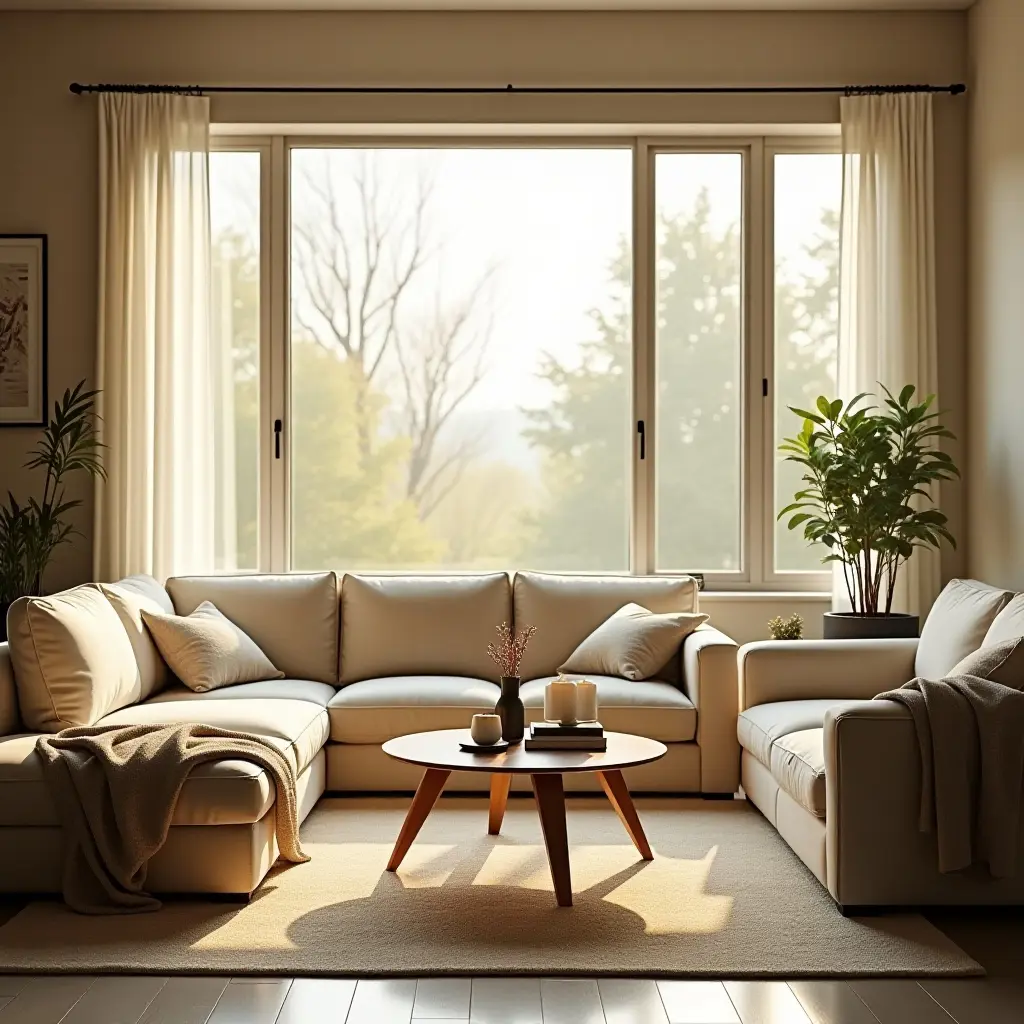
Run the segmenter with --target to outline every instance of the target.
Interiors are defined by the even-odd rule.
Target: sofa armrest
[[[914,676],[914,664],[918,641],[914,639],[886,639],[882,640],[794,640],[760,641],[743,645],[738,656],[739,711],[761,704],[802,699],[869,699],[878,694],[906,683]]]
[[[13,668],[8,643],[3,641],[0,645],[0,735],[8,735],[20,731],[20,724]]]
[[[732,794],[738,789],[740,752],[737,737],[737,644],[724,633],[705,624],[684,638],[681,651],[683,688],[697,710],[697,725],[696,740],[700,748],[701,764],[701,789],[703,793]]]
[[[849,906],[906,905],[929,901],[928,893],[938,880],[935,836],[920,831],[921,761],[913,719],[906,707],[898,702],[869,700],[827,712],[824,722],[823,742],[826,777],[826,848],[828,889],[837,902]]]

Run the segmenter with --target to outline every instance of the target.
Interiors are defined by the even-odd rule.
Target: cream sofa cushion
[[[248,824],[260,820],[274,804],[276,794],[273,781],[261,767],[245,761],[226,760],[199,764],[187,777],[174,810],[172,825],[217,825]],[[36,751],[36,734],[0,737],[0,827],[59,827],[60,818],[42,773],[42,766]]]
[[[647,679],[664,674],[659,671],[679,655],[679,647],[684,637],[709,619],[707,614],[680,612],[655,614],[633,602],[623,606],[593,631],[558,669],[564,673],[594,673],[634,680]]]
[[[14,672],[8,643],[2,642],[0,646],[0,736],[11,734],[19,731],[20,721]]]
[[[187,616],[157,614],[143,611],[142,616],[165,660],[176,677],[193,691],[202,692],[236,684],[284,677],[248,635],[209,602],[204,602]]]
[[[167,589],[178,615],[188,615],[204,601],[209,601],[248,635],[287,678],[306,679],[336,685],[338,677],[339,593],[337,575],[333,572],[312,574],[243,574],[231,576],[176,577],[167,580]]]
[[[422,731],[458,728],[468,728],[473,714],[492,712],[501,691],[496,684],[484,679],[442,676],[404,676],[366,680],[342,686],[327,706],[331,722],[330,738],[335,742],[358,744],[378,744],[401,735]]]
[[[655,613],[698,612],[697,583],[690,577],[573,576],[518,571],[513,582],[514,623],[518,630],[528,623],[537,627],[537,633],[531,641],[521,667],[521,678],[528,679],[554,675],[582,641],[623,605],[634,602]],[[670,683],[679,681],[679,667],[677,662],[667,666],[665,677]]]
[[[154,704],[172,701],[191,701],[270,699],[304,700],[325,708],[336,692],[335,687],[314,681],[279,678],[238,684],[210,691],[196,692],[182,685],[174,685],[151,698],[149,702]]]
[[[160,614],[174,614],[174,607],[164,587],[152,577],[144,575],[126,577],[114,584],[99,584],[101,591],[114,609],[127,633],[134,652],[139,671],[139,699],[143,700],[164,687],[168,680],[167,667],[142,619],[142,611]]]
[[[667,743],[693,741],[696,735],[697,711],[686,695],[674,684],[658,680],[631,681],[620,678],[587,675],[597,686],[599,719],[606,730],[644,736]],[[529,681],[521,686],[521,698],[526,708],[526,720],[530,723],[543,720],[544,688],[555,677],[549,676]]]
[[[986,647],[1019,637],[1024,636],[1024,594],[1017,594],[999,611],[985,635],[982,645]]]
[[[98,725],[171,725],[197,723],[230,730],[253,733],[267,738],[291,759],[297,772],[303,772],[326,742],[329,732],[329,721],[326,709],[317,703],[306,700],[250,698],[233,700],[157,700],[124,708],[99,720]]]
[[[771,750],[774,743],[783,736],[804,730],[823,727],[825,715],[831,709],[840,710],[852,705],[861,705],[862,700],[809,699],[760,704],[741,712],[737,722],[737,733],[740,744],[767,768],[771,769]]]
[[[938,681],[945,677],[958,662],[981,646],[989,629],[999,613],[1014,596],[1011,592],[996,589],[974,580],[954,579],[945,587],[933,605],[922,630],[915,661],[915,676]]]
[[[495,637],[495,627],[512,619],[510,585],[506,573],[481,575],[451,576],[369,576],[346,574],[342,583],[341,685],[363,680],[415,675],[432,675],[497,680],[498,670],[487,654],[487,646]]]
[[[775,740],[771,748],[770,765],[771,774],[780,787],[805,809],[818,818],[826,818],[826,774],[823,747],[824,728],[814,728],[790,733]]]
[[[30,731],[52,733],[68,727],[91,725],[106,714],[138,700],[141,690],[139,670],[128,634],[113,607],[93,583],[47,597],[18,599],[11,605],[8,616],[9,641],[22,720]]]

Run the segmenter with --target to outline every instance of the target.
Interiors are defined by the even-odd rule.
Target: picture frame
[[[0,233],[0,427],[21,426],[46,426],[47,409],[47,234],[8,234]]]

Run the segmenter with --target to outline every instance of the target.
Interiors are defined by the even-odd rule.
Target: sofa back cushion
[[[111,712],[136,702],[141,694],[140,672],[129,637],[118,615],[96,584],[89,584],[47,597],[19,599],[11,605],[8,617],[9,640],[22,719],[29,731],[52,733],[67,727],[91,725]]]
[[[505,573],[453,576],[370,576],[346,574],[342,584],[341,684],[368,679],[412,675],[440,675],[496,680],[499,672],[487,653],[487,645],[496,639],[495,626],[512,621],[511,585]]]
[[[986,647],[1024,636],[1024,594],[1017,594],[1002,608],[993,621],[984,638],[982,646]]]
[[[523,680],[555,675],[580,644],[602,623],[626,604],[635,603],[653,613],[698,612],[698,590],[696,581],[689,576],[666,577],[583,576],[517,572],[513,585],[514,620],[517,631],[527,625],[536,625],[537,631],[526,652],[521,669]],[[673,659],[666,667],[664,676],[667,681],[679,682],[679,659]]]
[[[1013,597],[1013,593],[995,588],[975,580],[953,579],[943,590],[933,605],[922,630],[915,662],[915,676],[934,680],[942,679],[964,658],[981,647],[988,631],[999,613]]]
[[[114,609],[127,633],[138,665],[140,688],[139,700],[144,700],[163,689],[169,678],[167,667],[142,618],[142,612],[158,614],[174,614],[174,607],[164,587],[153,576],[137,575],[124,578],[114,584],[100,584],[100,589]]]
[[[286,677],[337,684],[339,617],[338,577],[334,572],[312,574],[258,574],[182,577],[167,580],[167,590],[173,602],[175,613],[181,616],[190,615],[203,601],[208,601],[247,634]]]

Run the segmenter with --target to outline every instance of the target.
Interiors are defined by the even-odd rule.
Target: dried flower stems
[[[498,667],[503,677],[514,677],[519,675],[521,665],[528,643],[538,628],[531,625],[526,626],[519,632],[514,631],[506,621],[496,627],[500,640],[498,644],[490,643],[487,649],[489,655]]]

